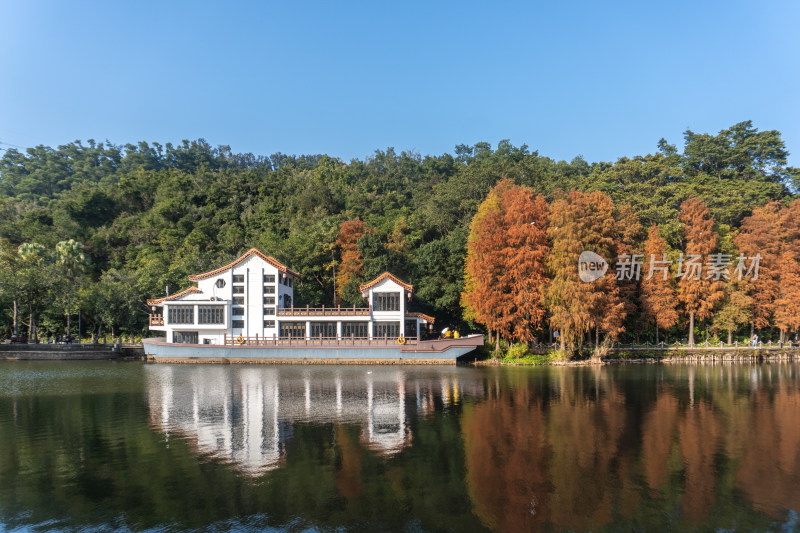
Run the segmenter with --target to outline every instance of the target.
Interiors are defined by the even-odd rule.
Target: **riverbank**
[[[555,351],[544,353],[529,353],[520,357],[488,358],[481,360],[476,359],[468,363],[475,366],[573,366],[602,365],[624,363],[741,363],[784,362],[800,361],[800,348],[762,347],[764,348],[710,348],[678,349],[674,348],[645,350],[637,349],[615,349],[605,356],[599,358],[588,355],[583,355],[566,358]]]
[[[0,345],[0,360],[20,360],[29,361],[33,360],[52,361],[62,360],[67,361],[92,360],[137,360],[144,359],[144,351],[141,344],[136,343],[108,344],[95,344],[84,343],[80,344],[6,344]]]

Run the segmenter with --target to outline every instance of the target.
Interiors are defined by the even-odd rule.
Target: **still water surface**
[[[135,363],[1,362],[0,367],[0,530],[303,530],[500,531],[557,530],[798,530],[800,518],[800,364],[701,366],[635,365],[592,368],[345,367],[158,365]]]

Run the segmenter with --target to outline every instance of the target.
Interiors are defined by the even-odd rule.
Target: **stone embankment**
[[[49,361],[60,360],[129,360],[144,359],[144,351],[141,344],[126,343],[120,344],[95,344],[85,343],[83,344],[0,344],[0,360],[45,360]]]

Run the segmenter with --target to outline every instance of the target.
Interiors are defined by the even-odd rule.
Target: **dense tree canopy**
[[[296,291],[297,304],[358,303],[357,285],[383,269],[390,269],[416,286],[412,305],[436,316],[440,325],[464,326],[461,300],[470,223],[491,190],[503,178],[552,204],[574,190],[585,194],[604,193],[617,220],[632,216],[640,226],[658,225],[669,249],[684,250],[684,228],[678,216],[680,205],[691,196],[705,202],[722,244],[738,251],[740,225],[762,205],[786,206],[798,185],[797,170],[786,166],[787,151],[778,131],[759,131],[746,121],[714,135],[686,131],[683,151],[662,141],[656,153],[608,162],[556,161],[508,141],[457,146],[453,154],[426,156],[386,148],[363,160],[342,161],[328,155],[235,154],[226,146],[213,147],[201,139],[173,145],[142,142],[122,145],[78,141],[61,146],[6,150],[0,161],[0,237],[3,250],[29,250],[24,254],[3,253],[0,305],[5,315],[0,328],[10,334],[15,301],[25,328],[38,324],[47,333],[62,333],[80,308],[84,332],[101,328],[140,335],[146,333],[147,311],[144,300],[188,287],[187,275],[225,264],[252,246],[280,259],[304,276]],[[636,300],[622,284],[604,309],[620,307],[620,313],[598,313],[591,322],[610,334],[635,335],[629,324],[622,333],[621,315],[628,324],[639,319],[641,312],[627,303]],[[83,249],[80,269],[56,259],[56,244],[72,240]],[[623,226],[613,231],[609,248],[642,251],[644,235],[625,235]],[[758,328],[774,327],[774,309],[763,312],[753,309]],[[44,246],[45,254],[38,260],[32,245]],[[49,268],[44,280],[32,265]],[[650,331],[647,326],[636,329],[636,336]],[[631,205],[626,216],[621,213],[622,204]],[[108,298],[126,300],[107,306]],[[771,303],[782,297],[777,292],[769,297]]]

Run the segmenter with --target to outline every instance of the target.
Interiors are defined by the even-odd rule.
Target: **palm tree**
[[[64,279],[67,283],[67,335],[71,337],[71,296],[75,280],[78,275],[84,271],[86,264],[86,258],[83,249],[83,244],[72,239],[57,243],[55,248],[56,254],[56,263],[60,266],[63,273]]]

